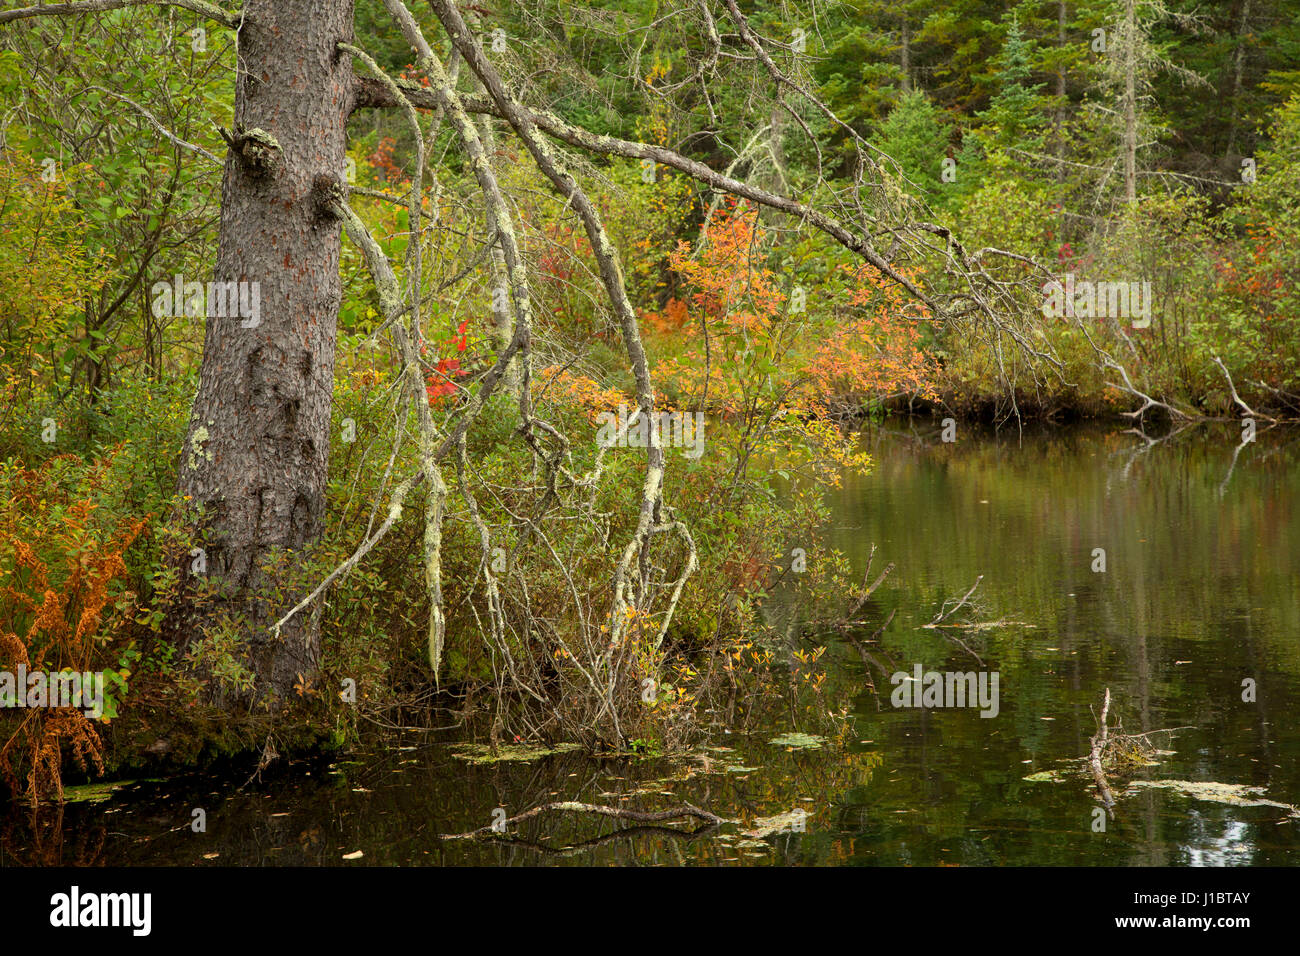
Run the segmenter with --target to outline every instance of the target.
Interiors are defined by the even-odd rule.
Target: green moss
[[[128,779],[102,783],[93,783],[64,787],[64,800],[68,803],[97,803],[106,801],[112,796],[113,792],[121,788],[139,782],[133,779]]]

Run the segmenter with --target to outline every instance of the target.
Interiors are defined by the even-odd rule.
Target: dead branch
[[[1107,719],[1111,700],[1110,689],[1106,687],[1100,715],[1097,720],[1098,732],[1091,739],[1091,749],[1089,763],[1105,808],[1113,815],[1114,798],[1105,775],[1102,763],[1102,755],[1107,745],[1108,734]]]
[[[895,568],[894,562],[888,564],[874,582],[868,586],[867,581],[870,575],[876,547],[873,543],[863,580],[863,588],[854,606],[841,617],[840,623],[847,622],[854,618],[875,591]]]
[[[1256,419],[1261,419],[1271,422],[1278,421],[1271,416],[1263,415],[1255,411],[1239,396],[1232,378],[1226,367],[1218,355],[1211,358],[1223,373],[1229,387],[1233,401],[1245,412],[1246,416]]]
[[[173,6],[182,8],[206,17],[233,29],[239,25],[242,16],[202,0],[79,0],[81,1],[51,4],[42,4],[0,12],[0,24],[37,16],[64,16],[108,11],[137,6]]]
[[[527,149],[539,169],[579,215],[598,266],[598,271],[618,322],[635,381],[638,407],[645,421],[654,419],[655,394],[635,312],[627,293],[622,265],[596,208],[546,140],[542,138],[528,112],[520,106],[472,36],[455,3],[450,0],[431,0],[431,6],[453,43]],[[646,444],[646,467],[637,526],[615,570],[610,618],[610,642],[617,644],[626,624],[623,609],[643,604],[648,585],[644,570],[656,517],[661,508],[664,471],[664,452],[656,432],[652,432]],[[627,577],[638,558],[643,570],[635,590]]]
[[[542,805],[476,830],[463,833],[439,835],[442,840],[469,839],[504,832],[504,828],[527,820],[548,812],[589,813],[642,824],[655,823],[686,817],[698,819],[712,826],[718,826],[729,821],[710,812],[686,803],[677,808],[661,811],[640,811],[569,801],[561,801]]]
[[[944,621],[962,607],[966,605],[969,599],[982,581],[983,575],[981,574],[976,579],[973,585],[966,593],[951,609],[945,610],[948,602],[944,602],[934,619],[923,627],[927,629],[934,629],[943,626]]]

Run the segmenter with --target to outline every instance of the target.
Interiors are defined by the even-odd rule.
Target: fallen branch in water
[[[938,625],[922,625],[922,629],[958,629],[972,631],[980,631],[1008,627],[1015,627],[1036,628],[1036,625],[1021,621],[1002,618],[994,621],[981,621],[961,623],[946,623]]]
[[[863,578],[863,589],[853,607],[846,613],[842,617],[838,623],[847,624],[861,609],[874,592],[883,582],[888,575],[894,570],[895,566],[893,562],[889,563],[873,583],[868,586],[867,582],[870,575],[876,547],[873,543]]]
[[[652,836],[677,840],[688,844],[716,832],[716,826],[705,824],[694,830],[685,830],[668,826],[646,825],[636,825],[618,829],[611,833],[559,847],[554,847],[535,841],[513,838],[500,841],[508,844],[511,849],[524,849],[551,856],[566,857],[589,853],[593,849],[617,841],[639,836]]]
[[[1113,818],[1113,807],[1115,802],[1102,766],[1102,755],[1107,745],[1108,735],[1107,719],[1111,700],[1110,690],[1106,687],[1100,716],[1097,721],[1099,731],[1091,737],[1091,751],[1089,761],[1104,806]]]
[[[465,833],[440,835],[440,840],[469,839],[487,835],[503,833],[506,827],[525,821],[549,811],[588,813],[616,818],[642,824],[660,822],[685,817],[700,819],[713,826],[718,826],[728,821],[712,813],[687,803],[677,808],[663,811],[641,811],[568,801],[561,801],[542,805],[490,825]]]
[[[1106,687],[1100,715],[1097,719],[1098,731],[1090,740],[1091,750],[1087,760],[1106,810],[1111,810],[1116,801],[1110,788],[1105,770],[1108,763],[1113,771],[1123,773],[1127,770],[1152,763],[1156,756],[1164,752],[1157,749],[1148,738],[1157,733],[1171,734],[1190,727],[1163,728],[1133,735],[1122,733],[1122,721],[1117,717],[1115,732],[1111,733],[1108,723],[1108,716],[1111,700],[1110,690]]]
[[[970,598],[982,581],[983,576],[981,573],[976,579],[973,585],[966,593],[951,609],[947,609],[948,602],[945,601],[934,618],[930,623],[920,626],[924,629],[935,629],[955,627],[957,625],[945,623],[946,619],[967,604]],[[984,661],[965,642],[955,636],[945,632],[944,636],[958,645],[975,659],[982,668]]]
[[[943,626],[942,622],[964,606],[982,581],[983,575],[981,574],[976,579],[972,586],[960,600],[950,610],[945,610],[948,602],[944,602],[939,611],[930,623],[921,627],[931,629]]]

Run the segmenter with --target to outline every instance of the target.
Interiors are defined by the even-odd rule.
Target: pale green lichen
[[[826,738],[819,736],[800,733],[787,733],[771,739],[770,744],[777,746],[782,746],[799,749],[818,749],[825,743]]]
[[[99,803],[109,800],[114,792],[122,788],[135,784],[138,781],[129,779],[103,783],[94,783],[65,787],[63,793],[64,803]]]
[[[199,469],[202,459],[212,462],[212,453],[204,449],[204,445],[210,438],[210,434],[206,425],[201,425],[193,433],[190,440],[190,449],[188,461],[188,465],[191,470]]]
[[[547,756],[569,752],[581,749],[579,745],[571,743],[562,743],[549,747],[538,744],[514,744],[498,746],[495,753],[489,746],[481,744],[463,744],[452,748],[453,755],[458,759],[474,764],[490,764],[500,762],[530,762]]]
[[[247,131],[243,134],[244,138],[251,141],[254,141],[267,148],[279,150],[281,147],[275,137],[270,133],[260,128],[255,128]]]

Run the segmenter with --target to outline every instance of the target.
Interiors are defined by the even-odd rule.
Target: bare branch
[[[677,808],[663,811],[641,811],[569,801],[544,804],[496,823],[465,833],[440,835],[443,840],[468,839],[502,832],[503,827],[522,822],[548,812],[571,812],[593,814],[641,823],[659,822],[687,817],[698,819],[714,826],[729,822],[714,814],[687,803]]]
[[[0,24],[38,16],[67,16],[108,11],[139,6],[173,6],[185,9],[234,29],[239,25],[242,16],[237,12],[231,12],[204,0],[81,0],[74,2],[31,6],[0,12]]]
[[[938,307],[932,298],[870,247],[868,241],[831,216],[790,198],[779,196],[761,188],[715,171],[703,163],[683,156],[668,148],[594,133],[572,124],[551,113],[514,103],[514,109],[519,117],[554,138],[590,152],[629,158],[647,159],[675,169],[713,188],[739,196],[807,222],[871,264],[917,299],[936,311]],[[395,102],[365,78],[358,77],[357,107],[378,107],[395,106]],[[503,116],[500,107],[492,101],[466,95],[462,101],[468,111]],[[431,108],[435,105],[433,96],[412,84],[398,84],[415,105]]]

